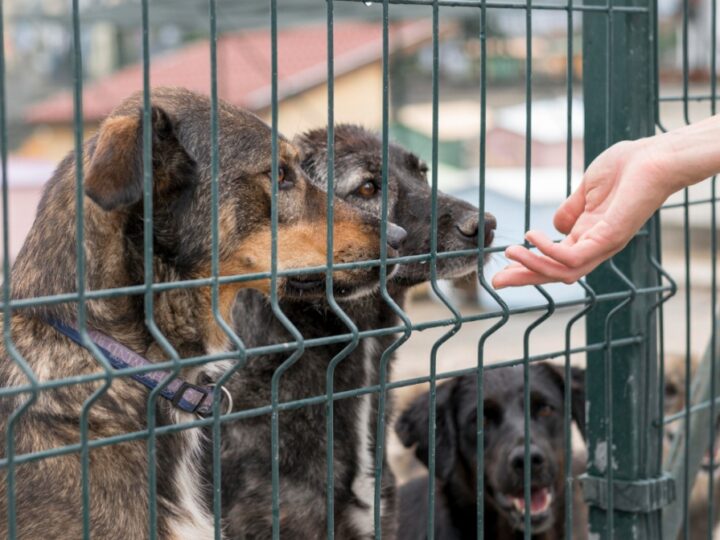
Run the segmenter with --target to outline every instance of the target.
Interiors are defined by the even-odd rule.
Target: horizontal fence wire
[[[540,354],[520,357],[485,365],[481,371],[486,371],[541,362],[587,352],[602,351],[608,347],[607,341]],[[16,455],[14,462],[19,463],[78,452],[81,448],[80,444],[57,447],[43,452]],[[88,442],[90,448],[106,446],[123,442],[148,438],[149,430],[140,430],[117,436],[97,438]],[[220,415],[220,423],[226,423],[273,413],[273,405],[268,405]],[[324,403],[327,399],[325,394],[278,403],[277,411],[289,410]],[[197,427],[210,426],[213,420],[208,418],[154,428],[157,434],[173,433]],[[334,401],[361,396],[367,394],[377,393],[382,388],[379,384],[365,387],[358,387],[351,390],[334,393],[332,397]],[[431,382],[430,375],[389,382],[384,386],[389,390]],[[437,372],[433,378],[438,381],[479,372],[477,367],[472,367],[444,372]],[[618,338],[609,343],[613,349],[635,346],[643,341],[643,337]],[[9,459],[0,459],[0,466],[7,466]]]
[[[492,9],[547,10],[566,10],[590,12],[608,12],[612,11],[630,13],[649,13],[649,8],[642,6],[614,6],[610,4],[604,6],[567,3],[559,3],[555,4],[547,3],[496,2],[479,0],[390,0],[389,4],[434,7],[432,6],[455,8],[464,7]],[[343,2],[373,4],[364,0],[333,0],[338,3]]]

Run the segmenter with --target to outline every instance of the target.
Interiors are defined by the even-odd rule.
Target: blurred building
[[[327,123],[327,36],[325,23],[281,29],[277,38],[278,72],[279,130],[287,136]],[[335,26],[334,57],[334,112],[336,122],[353,122],[379,129],[382,119],[382,29],[380,25],[363,22],[337,22]],[[217,80],[219,97],[231,103],[253,111],[269,122],[271,111],[271,50],[270,33],[263,29],[230,34],[219,38],[217,45]],[[17,152],[21,155],[58,159],[73,146],[73,93],[65,91],[26,108],[25,119],[34,128]],[[210,92],[210,57],[209,42],[203,39],[176,50],[158,55],[151,60],[150,80],[152,86],[182,86],[206,94]],[[86,85],[83,92],[83,129],[87,132],[93,131],[104,117],[127,96],[142,89],[142,63],[129,66]],[[390,55],[408,54],[430,41],[433,33],[429,21],[394,23],[390,29]]]

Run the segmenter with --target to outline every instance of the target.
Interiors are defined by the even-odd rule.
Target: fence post
[[[643,294],[636,290],[657,285],[658,277],[649,262],[655,246],[655,227],[647,227],[624,250],[589,276],[588,283],[598,295],[620,291],[629,292],[628,296],[615,301],[600,302],[587,316],[587,343],[611,342],[619,338],[638,337],[638,342],[632,345],[590,352],[587,357],[587,416],[588,472],[583,479],[584,492],[589,505],[589,539],[655,539],[660,537],[660,509],[673,495],[673,482],[666,478],[658,478],[660,471],[657,430],[652,423],[658,415],[656,348],[655,294]],[[583,17],[583,66],[586,166],[609,145],[620,140],[633,139],[653,134],[655,125],[652,35],[651,0],[592,0],[590,4],[606,7],[597,11],[585,11]]]

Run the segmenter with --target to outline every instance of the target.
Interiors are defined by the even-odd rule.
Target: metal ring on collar
[[[221,415],[232,413],[234,404],[232,396],[229,391],[225,386],[221,386],[220,389],[222,391],[223,395],[226,399],[227,403],[227,408],[225,412],[221,413]],[[214,383],[206,385],[209,387],[214,388],[218,386]],[[205,418],[198,413],[195,414],[200,418]]]

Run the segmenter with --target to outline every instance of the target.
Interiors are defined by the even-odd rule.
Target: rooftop
[[[219,97],[235,105],[256,111],[269,107],[271,103],[271,51],[270,34],[266,28],[219,36],[217,46],[217,76]],[[278,76],[278,99],[286,98],[325,83],[327,79],[327,35],[325,23],[281,29],[277,36]],[[208,39],[190,44],[176,51],[159,55],[151,60],[150,86],[181,86],[206,94],[210,94],[210,52]],[[368,22],[337,22],[334,26],[334,74],[339,76],[380,60],[382,56],[382,25]],[[83,115],[86,122],[98,122],[131,93],[142,89],[142,62],[122,69],[106,77],[86,85],[83,92]],[[31,106],[26,110],[26,120],[30,123],[68,123],[73,121],[73,97],[69,90]],[[432,35],[431,25],[426,21],[396,22],[389,27],[390,52],[414,47],[430,40]]]

